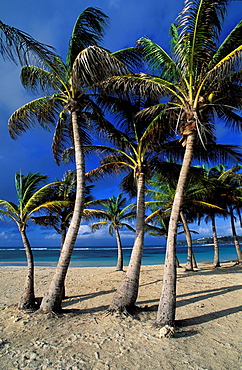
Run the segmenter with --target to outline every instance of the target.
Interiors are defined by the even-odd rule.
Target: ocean
[[[94,247],[74,247],[70,265],[72,267],[97,267],[116,266],[117,258],[117,247]],[[26,259],[23,247],[0,247],[0,266],[26,266]],[[32,247],[34,258],[35,266],[51,266],[55,267],[57,263],[59,255],[59,247]],[[159,246],[145,246],[142,261],[142,265],[158,265],[164,263],[165,255],[165,245]],[[213,244],[194,244],[193,247],[194,254],[197,262],[213,262]],[[220,261],[232,261],[237,260],[235,248],[233,244],[220,244]],[[177,255],[179,262],[183,264],[186,263],[187,253],[187,247],[183,245],[177,245]],[[132,249],[131,245],[130,247],[123,247],[124,262],[124,266],[128,265]]]

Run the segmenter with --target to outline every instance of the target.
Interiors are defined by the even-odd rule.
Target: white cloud
[[[55,240],[59,240],[60,239],[60,235],[56,233],[52,233],[47,235],[46,234],[45,239]]]
[[[9,237],[9,235],[4,231],[0,233],[0,239],[8,239]]]

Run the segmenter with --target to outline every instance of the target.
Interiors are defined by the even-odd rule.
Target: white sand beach
[[[113,370],[160,369],[229,370],[242,369],[242,283],[241,266],[233,266],[233,262],[227,262],[218,269],[212,269],[211,264],[200,264],[197,272],[185,272],[183,268],[178,269],[176,329],[175,337],[170,339],[159,337],[159,330],[153,327],[162,284],[162,266],[142,266],[139,295],[137,304],[140,309],[134,317],[123,318],[116,316],[106,315],[106,310],[123,276],[124,272],[116,272],[113,267],[99,268],[70,268],[66,280],[66,290],[67,298],[63,303],[63,314],[54,316],[19,311],[16,306],[22,292],[26,272],[24,267],[0,267],[0,369],[6,370],[59,369],[63,370],[108,369]],[[36,297],[43,296],[53,275],[54,268],[36,267]]]

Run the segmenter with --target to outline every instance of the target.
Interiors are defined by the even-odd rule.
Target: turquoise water
[[[94,267],[115,266],[117,261],[117,249],[114,247],[92,247],[86,248],[76,247],[73,251],[71,262],[71,267]],[[26,266],[26,259],[24,249],[21,247],[0,247],[0,265],[9,266]],[[34,260],[36,266],[56,266],[59,255],[59,248],[47,247],[39,247],[33,248]],[[145,246],[142,261],[142,265],[156,265],[164,263],[165,255],[165,245],[161,246]],[[197,262],[213,262],[213,244],[207,244],[205,245],[194,245],[193,248],[195,257]],[[220,261],[232,261],[237,259],[235,248],[233,244],[220,244]],[[186,246],[181,246],[177,245],[177,256],[180,263],[185,263],[187,256],[187,250]],[[131,247],[123,247],[124,261],[124,266],[128,265],[132,249]]]

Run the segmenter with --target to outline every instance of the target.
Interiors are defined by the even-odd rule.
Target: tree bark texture
[[[69,265],[72,253],[79,229],[85,198],[85,165],[81,139],[78,124],[77,113],[74,109],[72,112],[72,123],[75,153],[76,171],[77,181],[75,205],[72,219],[61,251],[56,270],[48,290],[43,299],[40,308],[40,312],[61,311],[62,291],[63,285]]]
[[[119,228],[115,229],[117,243],[118,253],[118,258],[116,267],[116,271],[123,271],[123,254],[121,241],[120,234],[118,229]]]
[[[215,268],[220,267],[219,251],[219,247],[217,235],[215,220],[215,216],[213,214],[211,220],[212,224],[212,228],[214,244],[214,256],[213,267]]]
[[[234,219],[234,215],[232,205],[230,208],[230,212],[231,224],[232,232],[234,240],[235,249],[236,249],[238,263],[242,263],[242,252],[240,248],[238,237],[236,231]]]
[[[142,172],[137,175],[137,208],[136,212],[137,216],[136,221],[136,230],[135,239],[130,260],[125,277],[124,278],[116,292],[112,302],[107,310],[111,312],[116,311],[122,311],[126,309],[132,308],[135,304],[138,294],[139,279],[144,242],[144,230],[145,208],[145,197],[144,192],[145,176]]]
[[[185,217],[182,211],[180,211],[180,216],[184,230],[186,238],[188,250],[187,255],[187,261],[185,266],[185,270],[188,271],[193,271],[193,260],[192,256],[193,256],[192,244],[192,240],[190,231]]]
[[[176,246],[177,226],[186,182],[192,157],[195,137],[195,131],[187,136],[186,148],[182,165],[178,181],[170,218],[167,241],[166,253],[162,286],[162,290],[155,324],[161,327],[167,325],[174,326],[176,305]]]
[[[19,303],[18,306],[19,309],[35,309],[36,307],[34,289],[34,266],[33,255],[28,238],[27,237],[25,229],[26,228],[19,228],[26,255],[27,263],[27,274],[24,287],[24,291],[22,295]]]

